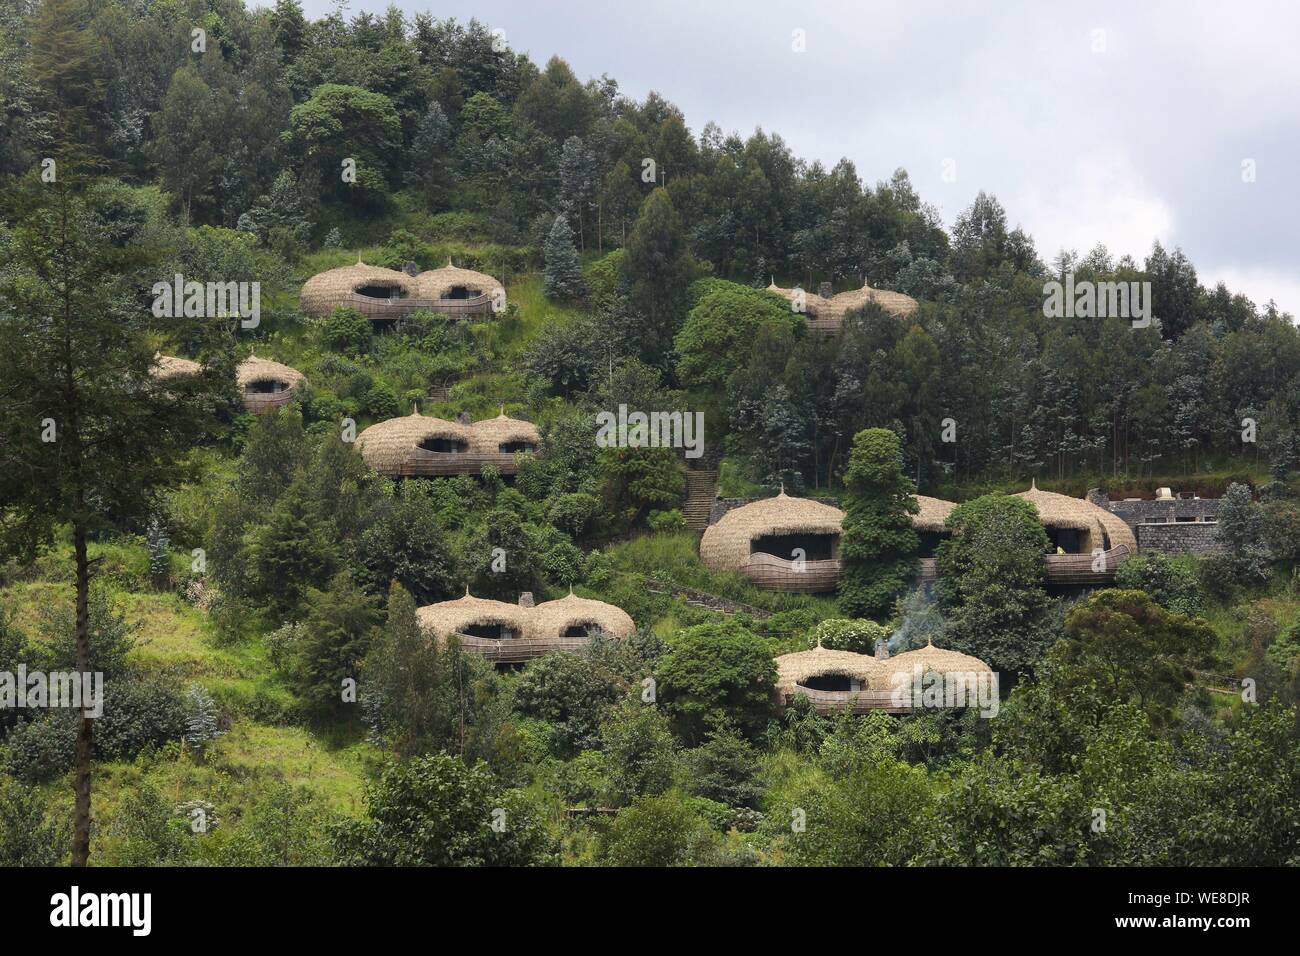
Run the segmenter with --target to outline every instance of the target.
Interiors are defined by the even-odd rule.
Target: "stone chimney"
[[[458,413],[457,418],[458,423],[467,426],[471,424],[471,415],[467,412],[463,411]]]
[[[418,264],[415,262],[411,261],[404,264],[402,271],[407,275],[411,277],[414,277],[418,275],[420,271]]]
[[[876,640],[875,646],[874,657],[878,660],[885,660],[889,658],[888,639]]]
[[[532,592],[521,592],[519,597],[518,604],[521,608],[533,608],[535,605],[534,596]]]
[[[833,284],[828,281],[819,282],[818,291],[818,295],[823,298],[830,299],[833,295]]]

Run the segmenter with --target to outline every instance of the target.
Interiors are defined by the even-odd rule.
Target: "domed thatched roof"
[[[468,444],[471,440],[471,428],[458,423],[420,415],[417,407],[410,415],[397,417],[369,426],[356,437],[356,445],[366,462],[382,473],[395,473],[424,440],[441,438]]]
[[[992,669],[980,659],[955,651],[935,647],[930,643],[925,647],[903,652],[886,659],[878,661],[880,672],[886,681],[892,681],[892,675],[900,671],[911,673],[917,664],[921,665],[922,672],[935,671],[942,673],[992,673]]]
[[[569,627],[596,624],[609,637],[623,639],[634,632],[635,626],[631,617],[620,608],[600,601],[581,598],[571,593],[563,598],[543,603],[525,612],[527,619],[527,636],[536,639],[550,639],[562,637]]]
[[[484,454],[498,454],[500,445],[509,442],[526,442],[539,447],[541,443],[540,431],[532,422],[507,417],[503,412],[497,417],[472,423],[470,430],[472,447]]]
[[[306,314],[316,318],[328,316],[337,306],[348,304],[348,296],[356,290],[365,286],[401,289],[405,297],[417,296],[417,280],[401,272],[385,268],[367,265],[359,260],[355,265],[338,267],[313,276],[304,284],[300,296],[300,310]]]
[[[182,375],[191,375],[198,374],[201,370],[200,363],[183,358],[158,354],[155,358],[153,376],[159,380],[163,380]]]
[[[751,542],[757,538],[773,535],[812,534],[840,535],[844,514],[839,509],[810,499],[792,498],[782,492],[775,497],[755,501],[730,510],[715,524],[706,529],[700,543],[700,558],[713,571],[737,570],[744,566],[749,559]]]
[[[885,312],[898,316],[908,316],[918,308],[916,300],[904,294],[886,290],[875,289],[864,283],[860,289],[838,293],[828,299],[812,292],[804,292],[804,302],[807,313],[818,319],[842,319],[848,312],[862,307],[871,302],[878,303]],[[775,292],[793,302],[796,295],[796,290],[777,287],[773,281],[768,287],[769,291]]]
[[[1137,551],[1136,539],[1126,523],[1110,512],[1087,500],[1037,489],[1036,481],[1032,481],[1030,490],[1014,495],[1035,505],[1041,522],[1045,525],[1082,531],[1089,535],[1090,541],[1087,550],[1101,546],[1103,530],[1109,539],[1110,548],[1126,546],[1132,551]]]
[[[470,595],[467,588],[466,595],[458,599],[425,606],[417,609],[417,618],[421,626],[441,642],[452,634],[474,625],[502,625],[522,634],[526,625],[526,611],[518,606],[494,600],[477,598]]]
[[[456,268],[449,259],[447,266],[423,272],[414,278],[420,297],[430,299],[441,299],[446,297],[453,288],[462,287],[474,294],[490,294],[502,284],[495,278],[486,274],[466,269]]]
[[[793,696],[798,690],[797,685],[812,677],[835,675],[861,680],[864,688],[877,689],[881,676],[881,662],[871,656],[848,651],[827,649],[819,646],[812,649],[783,655],[776,658],[777,672],[776,689],[781,696]]]
[[[946,519],[956,507],[956,503],[944,500],[921,495],[914,495],[920,507],[920,512],[912,516],[912,523],[915,530],[925,532],[946,532],[945,523]]]
[[[240,387],[245,388],[256,381],[273,381],[282,383],[288,390],[294,390],[306,377],[295,369],[283,364],[254,356],[251,356],[239,364],[236,370],[236,381]]]

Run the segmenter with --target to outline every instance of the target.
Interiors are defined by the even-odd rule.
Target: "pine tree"
[[[205,752],[207,747],[223,732],[219,730],[217,707],[215,701],[202,685],[194,681],[187,690],[186,703],[187,712],[184,737],[185,743],[201,754]]]
[[[572,299],[585,295],[586,289],[573,239],[573,233],[564,217],[557,215],[544,246],[545,261],[544,292],[547,297],[553,299]]]

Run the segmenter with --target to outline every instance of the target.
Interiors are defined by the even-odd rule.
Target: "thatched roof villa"
[[[759,587],[771,590],[814,593],[834,591],[842,565],[838,557],[843,513],[837,508],[813,500],[788,497],[783,490],[775,497],[753,501],[729,511],[705,530],[700,545],[700,558],[713,571],[739,571]],[[796,562],[794,549],[803,549],[802,559]]]
[[[706,529],[700,543],[700,558],[713,571],[740,571],[758,586],[772,590],[814,592],[834,590],[840,573],[839,542],[843,512],[832,506],[807,499],[788,498],[783,492],[774,498],[761,499],[730,509]],[[1060,584],[1105,584],[1111,579],[1118,563],[1137,552],[1136,540],[1129,526],[1118,516],[1088,500],[1037,490],[1035,481],[1030,490],[1016,495],[1034,505],[1057,553],[1044,556],[1048,581]],[[945,523],[957,503],[917,494],[920,511],[911,518],[920,540],[920,581],[932,581],[937,574],[935,550],[951,534]],[[793,549],[804,548],[804,571],[796,571]]]
[[[873,302],[891,315],[904,316],[912,314],[919,306],[916,300],[904,294],[887,290],[875,289],[864,283],[861,288],[832,295],[828,297],[812,292],[803,292],[804,311],[811,331],[829,335],[838,334],[845,316],[850,312]],[[794,303],[802,289],[778,287],[773,281],[768,287],[769,291],[777,293]]]
[[[1036,480],[1031,482],[1031,489],[1016,496],[1033,504],[1057,554],[1047,555],[1048,579],[1060,583],[1085,584],[1103,583],[1111,578],[1118,564],[1137,552],[1137,543],[1132,531],[1124,521],[1108,510],[1086,500],[1036,489]],[[1103,570],[1094,570],[1095,561]],[[1093,555],[1099,549],[1103,554]]]
[[[554,651],[577,650],[586,645],[597,631],[620,641],[634,632],[635,626],[630,616],[618,607],[571,594],[561,599],[530,607],[531,596],[525,596],[518,605],[470,596],[468,588],[464,597],[419,608],[417,614],[420,624],[431,637],[443,643],[454,634],[465,649],[499,663],[519,663]]]
[[[241,389],[246,410],[253,414],[262,414],[290,402],[299,386],[306,381],[302,373],[286,365],[251,355],[236,368],[236,380]],[[184,375],[197,375],[201,370],[201,363],[173,356],[158,355],[155,359],[155,377],[162,381]]]
[[[302,373],[286,365],[251,355],[236,368],[236,380],[242,391],[245,408],[252,414],[263,414],[290,402],[298,388],[306,380]]]
[[[879,709],[894,713],[907,713],[914,709],[907,698],[900,700],[896,693],[900,684],[910,688],[918,664],[922,674],[933,672],[969,680],[993,673],[990,667],[978,658],[930,645],[891,656],[873,656],[819,647],[775,658],[778,672],[775,691],[779,706],[787,706],[799,695],[806,696],[817,713],[830,714],[849,709],[856,714]]]
[[[503,474],[514,474],[517,470],[516,453],[537,452],[541,449],[541,434],[533,423],[504,416],[469,424],[421,415],[416,407],[411,414],[380,422],[365,429],[357,436],[356,445],[366,461],[379,472],[390,477],[432,477],[481,474],[484,465],[493,465]]]
[[[398,320],[418,310],[424,310],[466,316],[491,312],[494,292],[502,286],[495,278],[475,271],[456,268],[448,261],[448,266],[411,276],[399,271],[368,265],[359,260],[356,264],[328,270],[308,279],[300,293],[300,309],[309,316],[322,319],[341,307],[353,307],[373,322]]]

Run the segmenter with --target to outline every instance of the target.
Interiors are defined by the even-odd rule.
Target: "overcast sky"
[[[475,16],[541,65],[558,53],[582,80],[607,73],[635,99],[655,90],[682,109],[694,134],[712,119],[728,132],[750,133],[756,126],[779,133],[797,155],[830,165],[847,156],[868,184],[887,177],[899,165],[907,169],[923,198],[939,207],[948,226],[981,188],[998,195],[1011,222],[1028,229],[1045,261],[1063,247],[1085,253],[1098,241],[1141,262],[1154,240],[1185,249],[1206,286],[1220,279],[1261,305],[1270,299],[1300,317],[1300,4],[1290,0],[1205,3],[1183,0],[1059,5],[1040,2],[1000,2],[693,0],[440,0],[402,0],[400,9],[465,20]],[[388,0],[350,0],[348,14],[386,9]],[[308,15],[319,17],[333,8],[329,0],[304,0]],[[806,52],[793,51],[794,30],[804,30]],[[956,181],[944,181],[945,160],[955,161]],[[1243,163],[1253,160],[1255,181],[1243,182]]]

